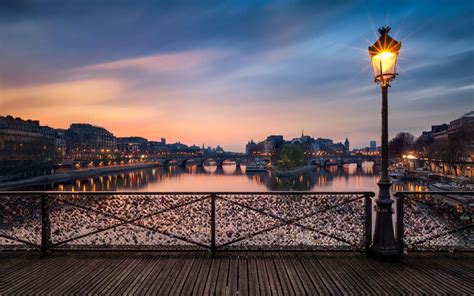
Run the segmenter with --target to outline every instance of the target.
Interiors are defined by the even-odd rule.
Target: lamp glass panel
[[[385,51],[383,51],[378,54],[372,57],[372,63],[375,76],[377,77],[381,75],[395,75],[396,71],[396,65],[397,53]]]

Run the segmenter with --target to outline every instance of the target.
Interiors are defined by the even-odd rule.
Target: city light
[[[394,68],[396,61],[396,54],[389,52],[384,51],[372,57],[372,61],[374,66],[377,67],[377,71],[379,72],[386,73],[394,72],[393,68]]]
[[[371,58],[372,66],[374,73],[376,82],[383,86],[388,86],[390,81],[394,79],[397,74],[396,69],[398,54],[401,47],[401,42],[397,41],[388,35],[389,30],[390,32],[390,27],[384,27],[378,30],[381,35],[375,43],[369,47],[369,54]]]

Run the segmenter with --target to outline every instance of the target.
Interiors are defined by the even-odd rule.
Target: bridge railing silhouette
[[[283,250],[364,251],[369,254],[372,242],[372,220],[374,208],[374,192],[202,192],[188,193],[82,192],[0,192],[0,250],[40,250],[46,253],[55,250],[133,250],[206,251]],[[394,219],[400,251],[473,251],[472,192],[400,192],[395,194]],[[457,198],[467,198],[467,207],[453,206],[452,197]]]
[[[213,253],[220,250],[336,250],[365,251],[371,244],[372,192],[263,192],[151,193],[113,192],[88,193],[56,192],[0,192],[0,250],[39,249],[46,253],[53,250],[157,250],[186,251],[207,250]]]
[[[397,192],[395,195],[396,199],[396,213],[397,221],[396,226],[398,237],[403,238],[399,240],[399,249],[401,252],[406,251],[474,251],[474,225],[473,221],[474,205],[474,192],[470,191],[461,191],[457,192],[449,191],[440,192],[432,191],[430,192]]]

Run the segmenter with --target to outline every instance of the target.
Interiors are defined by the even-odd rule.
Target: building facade
[[[131,156],[135,157],[148,154],[150,149],[148,140],[144,138],[140,137],[117,137],[116,140],[117,150],[124,156]]]
[[[376,141],[370,141],[369,145],[369,149],[371,150],[375,150],[377,149],[377,145]]]
[[[256,149],[257,145],[253,140],[251,140],[246,144],[245,148],[245,152],[248,156],[249,155]]]
[[[54,156],[56,140],[56,133],[52,128],[40,125],[39,121],[28,120],[24,120],[10,116],[0,116],[0,161],[26,161],[49,162],[54,161]]]
[[[66,133],[68,154],[73,160],[92,160],[106,158],[116,151],[116,140],[113,134],[104,128],[88,124],[80,124],[72,124]]]

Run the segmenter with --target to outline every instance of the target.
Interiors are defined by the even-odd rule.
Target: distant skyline
[[[220,145],[227,150],[242,151],[249,139],[262,140],[269,134],[280,134],[287,138],[299,137],[303,128],[307,135],[343,141],[348,136],[352,147],[366,147],[372,139],[380,143],[380,89],[373,81],[367,50],[368,45],[377,39],[376,28],[387,25],[392,27],[392,35],[403,43],[399,63],[399,75],[390,88],[390,137],[403,130],[418,135],[434,124],[447,123],[474,109],[474,1],[404,1],[390,2],[368,1],[176,1],[101,1],[9,0],[0,2],[0,114],[37,120],[42,124],[57,128],[66,128],[73,122],[84,122],[104,127],[118,136],[141,136],[155,141],[164,136],[170,142],[212,146]]]
[[[245,152],[246,144],[252,140],[256,143],[260,142],[264,140],[269,136],[280,135],[286,140],[290,140],[301,137],[302,135],[311,137],[316,139],[319,138],[328,138],[334,141],[334,143],[344,143],[347,138],[350,143],[350,150],[354,149],[367,148],[371,147],[371,143],[373,140],[376,144],[376,147],[380,146],[380,141],[377,139],[369,140],[366,145],[362,144],[361,146],[354,146],[351,140],[347,137],[343,139],[335,139],[330,136],[326,137],[322,137],[317,135],[308,134],[303,130],[297,135],[284,135],[281,133],[277,133],[269,134],[263,137],[258,139],[254,138],[250,139],[241,145],[244,149],[226,149],[223,145],[218,143],[214,145],[210,145],[203,142],[199,143],[188,143],[177,139],[169,142],[167,137],[165,136],[154,138],[149,138],[141,136],[135,134],[127,135],[117,136],[115,132],[105,126],[101,126],[90,122],[71,122],[68,126],[60,128],[64,129],[68,129],[72,124],[89,124],[97,127],[104,128],[108,131],[112,133],[116,137],[140,137],[145,138],[149,141],[153,141],[160,142],[164,138],[167,144],[171,144],[178,143],[184,144],[190,147],[191,146],[195,145],[200,147],[202,145],[206,147],[214,148],[218,146],[222,148],[227,151],[236,152]],[[440,123],[434,123],[422,130],[427,131],[431,130],[431,126],[434,125],[449,124],[453,119],[446,122]],[[20,118],[23,120],[31,120],[35,121],[39,119],[31,118]],[[421,135],[421,131],[420,134],[414,134],[415,138]],[[60,127],[48,126],[51,128],[57,129]],[[45,126],[42,122],[38,122],[41,126]],[[9,116],[17,117],[11,114],[6,115]],[[474,112],[474,111],[470,111],[470,113]]]

